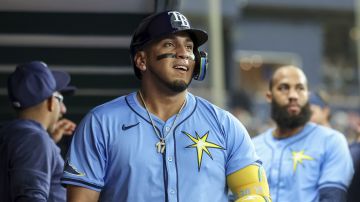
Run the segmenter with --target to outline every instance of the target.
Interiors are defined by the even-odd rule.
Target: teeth
[[[183,66],[176,66],[175,69],[180,69],[186,71],[187,71],[187,67]]]

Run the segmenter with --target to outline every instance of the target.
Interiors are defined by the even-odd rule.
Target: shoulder
[[[208,122],[216,123],[216,124],[223,133],[223,134],[227,134],[230,136],[236,136],[239,134],[246,135],[244,134],[248,135],[247,129],[245,127],[238,118],[237,118],[228,111],[217,106],[213,104],[207,100],[203,98],[195,96],[196,102],[196,108],[195,113],[199,114],[200,116],[205,117],[205,121]]]
[[[314,136],[323,139],[328,139],[343,140],[347,141],[346,140],[345,136],[339,131],[331,128],[316,124],[312,123],[308,123],[309,126],[314,127]],[[313,136],[312,137],[313,139]]]
[[[216,120],[222,125],[226,127],[224,128],[237,130],[238,129],[243,131],[247,131],[245,127],[241,121],[228,111],[217,106],[205,99],[200,97],[196,97],[197,101],[197,109],[195,110],[198,110],[205,115],[208,119],[212,117]]]
[[[208,100],[202,97],[196,96],[190,93],[189,92],[189,96],[194,97],[192,98],[196,99],[197,103],[198,106],[205,107],[212,109],[221,111],[225,111],[225,110],[219,107],[212,103]]]
[[[120,109],[125,107],[126,106],[127,106],[125,98],[125,96],[121,96],[121,97],[116,98],[107,102],[97,106],[90,111],[91,112],[95,114],[111,113],[112,111]]]
[[[343,152],[350,155],[348,144],[346,137],[341,132],[331,128],[315,124],[315,127],[312,133],[306,138],[309,143],[312,142],[313,144],[316,148],[324,148],[326,152],[333,154],[338,153],[336,154],[341,155],[345,154]],[[322,147],[319,146],[322,145]]]
[[[219,107],[207,100],[201,97],[195,96],[194,96],[197,102],[197,110],[201,110],[202,112],[206,112],[206,111],[215,115],[218,117],[225,118],[235,119],[237,120],[232,114],[224,109],[223,109]]]
[[[109,118],[106,117],[114,117],[124,113],[126,109],[130,109],[129,108],[126,102],[125,96],[121,96],[121,97],[116,98],[107,102],[97,106],[90,110],[86,115],[83,120],[92,119],[93,121],[96,120],[100,119],[103,121]]]
[[[20,136],[23,138],[36,138],[37,136],[42,137],[45,135],[46,138],[47,133],[42,127],[40,124],[34,121],[30,120],[21,119],[17,119],[3,126],[1,131],[4,133],[11,134],[12,136],[16,136],[17,138]]]
[[[46,131],[42,128],[40,124],[33,121],[27,120],[16,120],[11,122],[3,127],[2,133],[7,137],[7,143],[10,149],[15,149],[18,151],[27,152],[31,153],[38,149],[42,150],[51,150],[51,145],[54,144]]]

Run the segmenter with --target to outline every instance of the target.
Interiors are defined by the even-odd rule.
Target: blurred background
[[[273,70],[282,65],[291,64],[300,66],[307,75],[311,90],[322,90],[328,93],[328,101],[332,111],[331,121],[334,127],[343,132],[348,138],[349,142],[353,141],[359,133],[360,92],[358,44],[359,40],[356,0],[301,0],[221,0],[108,0],[104,1],[94,0],[0,0],[0,121],[10,120],[14,115],[7,98],[6,79],[9,73],[13,71],[17,64],[34,60],[44,60],[51,68],[69,72],[72,77],[72,84],[79,88],[74,96],[64,98],[68,111],[66,117],[78,123],[91,108],[114,98],[136,90],[139,86],[139,82],[133,74],[128,51],[132,33],[141,19],[151,13],[168,9],[177,9],[187,15],[193,26],[208,31],[210,37],[208,43],[200,48],[209,52],[210,61],[207,77],[203,82],[193,81],[189,90],[195,94],[201,96],[230,111],[241,120],[253,136],[262,131],[272,124],[269,118],[269,107],[265,100],[268,80]]]

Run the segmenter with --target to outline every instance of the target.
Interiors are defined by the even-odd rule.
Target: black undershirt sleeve
[[[319,202],[346,202],[346,191],[345,191],[342,189],[334,187],[326,187],[321,189],[320,188],[319,194],[320,192],[320,197]]]

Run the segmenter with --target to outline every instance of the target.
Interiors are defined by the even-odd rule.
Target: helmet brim
[[[206,32],[202,30],[198,29],[189,29],[185,30],[182,30],[190,34],[190,36],[194,38],[193,40],[196,45],[197,47],[198,45],[198,47],[202,45],[208,40],[208,36]]]

